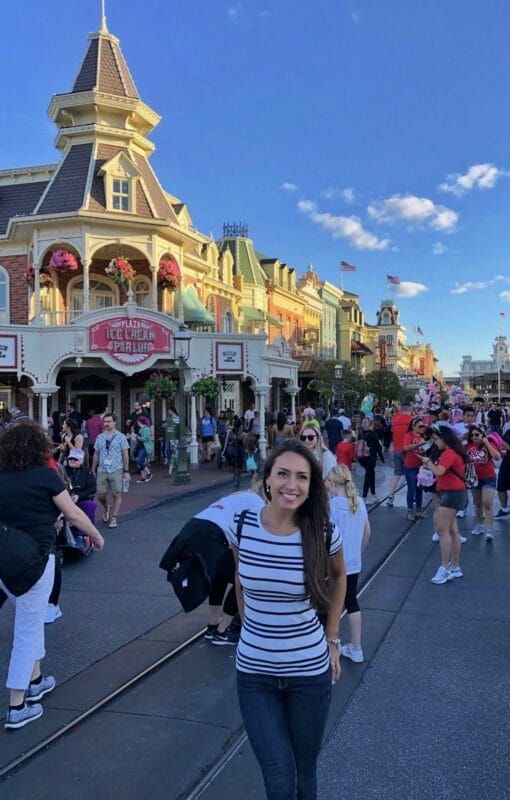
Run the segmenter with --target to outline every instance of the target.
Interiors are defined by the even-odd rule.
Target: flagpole
[[[498,324],[498,328],[497,351],[497,362],[498,394],[498,402],[501,402],[501,385],[500,352],[500,347],[501,341],[500,343],[501,331],[501,320],[499,317]]]

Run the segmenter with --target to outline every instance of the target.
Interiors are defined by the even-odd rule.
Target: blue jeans
[[[139,444],[139,448],[136,455],[135,460],[141,472],[146,468],[147,464],[147,454],[144,446]]]
[[[417,510],[421,510],[423,493],[421,487],[417,485],[417,479],[419,468],[414,468],[404,467],[404,472],[407,484],[407,506],[408,510],[412,510],[414,501],[416,497],[416,506]]]
[[[328,714],[331,692],[331,674],[329,669],[320,675],[295,677],[280,677],[264,674],[253,674],[237,671],[238,697],[242,716],[250,743],[261,768],[268,800],[317,800],[317,761]]]

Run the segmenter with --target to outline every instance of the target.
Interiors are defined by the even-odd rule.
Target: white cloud
[[[439,191],[452,193],[459,197],[465,193],[475,188],[483,190],[493,188],[500,177],[509,175],[509,173],[499,169],[495,165],[488,163],[471,165],[465,174],[456,173],[448,175],[445,182],[439,185]]]
[[[290,192],[295,192],[298,190],[298,186],[294,183],[285,181],[281,184],[280,188],[285,191]]]
[[[449,291],[454,294],[462,294],[477,290],[483,290],[499,282],[510,283],[510,277],[499,274],[490,279],[483,281],[468,281],[463,284],[456,283],[454,287]],[[506,295],[506,292],[502,293]]]
[[[350,187],[342,189],[338,187],[328,187],[321,191],[321,196],[326,199],[330,200],[335,199],[342,199],[346,202],[350,204],[354,203],[356,200],[354,189]]]
[[[394,195],[390,197],[369,205],[367,210],[371,218],[380,223],[394,224],[400,222],[406,223],[412,227],[427,223],[432,229],[447,232],[453,231],[459,217],[459,213],[440,205],[436,205],[430,198],[419,197],[412,195]]]
[[[441,255],[447,252],[448,248],[445,246],[440,242],[436,242],[433,244],[432,253],[435,255]]]
[[[400,284],[394,287],[396,295],[401,297],[412,298],[428,290],[427,286],[421,283],[414,282],[408,281],[401,281]]]
[[[345,238],[349,240],[352,246],[359,250],[386,250],[390,242],[390,239],[381,239],[364,229],[362,224],[358,217],[354,216],[349,217],[332,215],[333,214],[319,212],[315,203],[307,200],[300,200],[297,205],[298,209],[309,216],[310,220],[330,233],[334,239],[341,238]]]
[[[506,302],[510,302],[510,291],[503,291],[500,295],[500,299],[504,300]]]

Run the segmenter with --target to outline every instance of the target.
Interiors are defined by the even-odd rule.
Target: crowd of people
[[[204,638],[214,646],[236,646],[238,699],[247,734],[261,768],[268,799],[316,798],[316,763],[326,721],[332,686],[341,675],[341,658],[363,663],[362,618],[356,590],[364,551],[371,534],[365,500],[375,499],[376,463],[385,459],[393,442],[393,479],[386,505],[392,509],[396,489],[405,478],[408,521],[424,517],[424,495],[431,494],[434,541],[439,541],[440,563],[431,581],[438,586],[462,578],[461,553],[463,542],[456,519],[466,513],[469,493],[473,498],[475,521],[472,533],[493,542],[493,520],[510,515],[510,423],[497,408],[452,408],[418,409],[404,404],[384,415],[376,408],[351,420],[340,407],[327,415],[322,407],[302,406],[295,421],[284,408],[274,415],[267,408],[264,423],[270,452],[262,463],[258,446],[261,421],[251,405],[242,416],[206,410],[200,422],[202,459],[210,462],[215,452],[232,454],[236,489],[242,468],[251,467],[251,491],[230,493],[195,515],[174,539],[160,562],[186,612],[208,599],[208,623]],[[95,524],[96,496],[104,525],[115,529],[124,485],[130,478],[130,458],[135,460],[143,482],[147,481],[153,454],[150,417],[138,403],[121,433],[114,413],[92,414],[87,422],[99,418],[85,435],[72,406],[64,420],[55,420],[50,437],[23,415],[14,413],[0,437],[0,604],[7,598],[17,606],[7,682],[11,697],[4,727],[18,729],[42,716],[41,699],[55,688],[56,679],[42,674],[45,620],[61,589],[54,553],[60,526],[72,525],[77,536],[87,536],[100,551],[105,543]],[[180,422],[175,409],[170,409],[164,424],[162,456],[171,471]],[[363,489],[359,497],[351,474],[357,463],[364,469]],[[340,642],[340,617],[345,607],[346,621],[342,627],[349,641]],[[501,506],[496,515],[492,506],[497,490]],[[17,547],[18,568],[13,570],[12,547]],[[35,542],[37,560],[26,555]]]

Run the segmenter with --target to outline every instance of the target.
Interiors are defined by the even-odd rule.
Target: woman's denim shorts
[[[449,491],[440,491],[438,492],[440,500],[440,506],[452,509],[459,511],[464,509],[467,503],[467,494],[466,490],[451,490]]]

